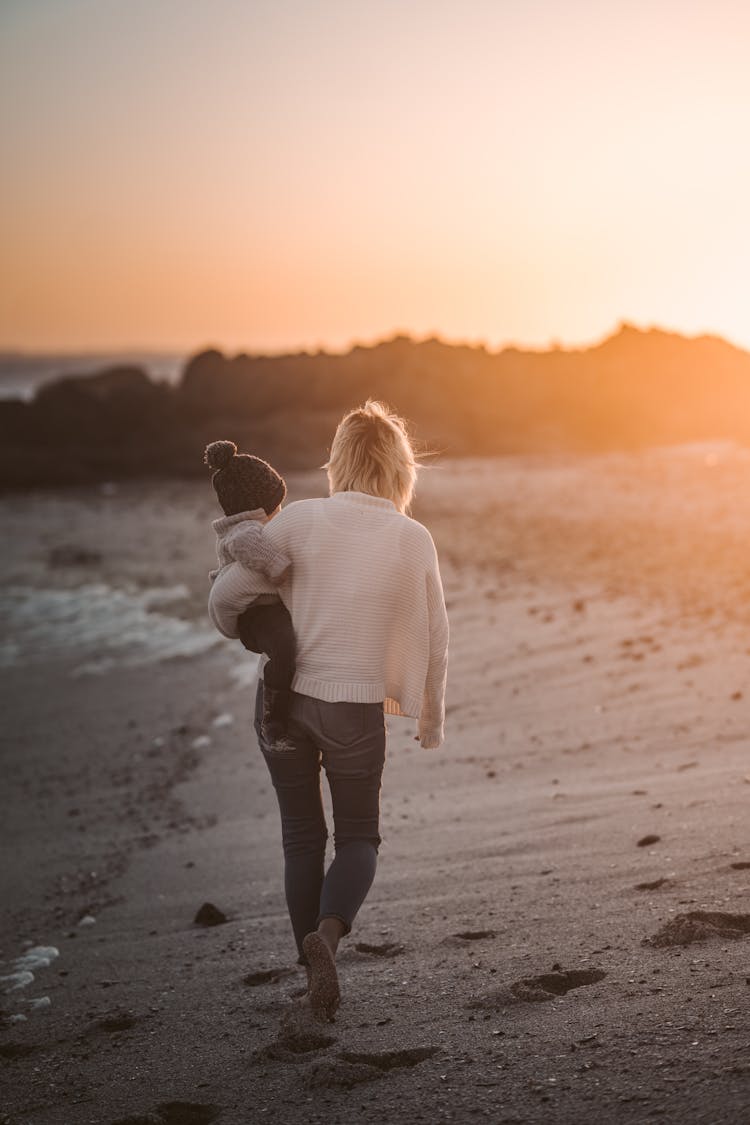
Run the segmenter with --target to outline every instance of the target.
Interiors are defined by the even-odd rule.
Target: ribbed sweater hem
[[[384,711],[388,714],[418,718],[422,708],[422,698],[406,696],[397,700],[389,696],[383,683],[363,682],[329,682],[297,672],[293,680],[292,690],[298,693],[329,702],[383,703]]]

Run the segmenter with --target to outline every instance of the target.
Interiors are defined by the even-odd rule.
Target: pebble
[[[205,902],[197,912],[194,919],[194,924],[205,926],[216,926],[227,922],[227,916],[212,903]]]
[[[227,712],[217,715],[214,719],[212,725],[217,728],[222,728],[232,726],[234,722],[234,716]]]

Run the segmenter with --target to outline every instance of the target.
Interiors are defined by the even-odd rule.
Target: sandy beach
[[[283,899],[278,811],[250,723],[257,659],[213,632],[204,611],[216,504],[208,483],[144,483],[10,495],[0,499],[5,535],[0,661],[3,675],[2,794],[3,851],[0,928],[2,1125],[245,1125],[268,1121],[565,1123],[744,1122],[750,1120],[750,508],[750,452],[728,444],[582,458],[527,458],[437,463],[423,473],[414,514],[431,528],[439,550],[451,624],[447,738],[438,752],[419,748],[411,720],[390,719],[379,874],[339,961],[344,1001],[334,1023],[311,1023],[291,999],[302,985]],[[288,477],[291,499],[324,493],[324,473]],[[193,920],[207,902],[227,919],[209,927]]]

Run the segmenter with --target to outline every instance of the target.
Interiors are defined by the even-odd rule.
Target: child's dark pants
[[[267,720],[274,732],[282,733],[286,731],[289,712],[291,685],[295,670],[295,638],[290,614],[281,601],[271,603],[251,605],[239,618],[238,623],[240,638],[244,646],[252,652],[266,654],[269,658],[265,666],[263,677],[266,688]]]

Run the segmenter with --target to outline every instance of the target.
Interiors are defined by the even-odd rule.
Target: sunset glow
[[[0,123],[3,155],[0,304],[0,347],[38,349],[151,347],[189,350],[207,344],[246,350],[339,347],[399,330],[504,345],[590,342],[624,319],[694,333],[712,331],[750,348],[748,300],[750,153],[746,140],[750,92],[750,8],[741,1],[604,3],[589,0],[350,2],[131,0],[128,4],[96,0],[11,1],[0,8]]]

